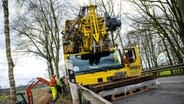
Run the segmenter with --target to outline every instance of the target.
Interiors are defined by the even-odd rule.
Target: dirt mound
[[[48,104],[48,102],[52,101],[52,96],[50,92],[49,94],[49,89],[40,89],[42,90],[37,90],[33,92],[33,96],[34,104]]]

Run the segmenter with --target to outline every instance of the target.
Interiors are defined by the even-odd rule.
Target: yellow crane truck
[[[82,7],[78,15],[75,19],[71,20],[66,20],[65,25],[65,29],[63,38],[63,42],[64,54],[65,60],[71,60],[73,66],[75,81],[78,84],[89,87],[91,86],[98,85],[123,79],[135,77],[140,77],[141,75],[142,69],[139,54],[137,47],[124,48],[123,50],[117,49],[117,45],[112,37],[114,31],[121,26],[121,22],[117,20],[117,18],[110,17],[106,12],[104,16],[97,15],[97,9],[96,11],[97,6],[92,4],[91,5]]]

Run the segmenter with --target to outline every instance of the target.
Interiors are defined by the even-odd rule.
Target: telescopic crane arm
[[[86,7],[84,5],[80,10],[79,14],[78,15],[75,20],[74,20],[72,24],[69,28],[67,31],[66,29],[65,36],[66,41],[68,39],[70,34],[72,33],[75,28],[75,27],[79,21],[84,15],[86,10]]]

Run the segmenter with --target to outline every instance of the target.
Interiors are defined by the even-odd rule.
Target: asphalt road
[[[161,78],[158,78],[158,82],[161,83],[157,85],[152,87],[149,91],[142,93],[141,93],[126,97],[127,98],[118,99],[112,102],[114,104],[184,104],[184,75],[180,76],[168,77]]]

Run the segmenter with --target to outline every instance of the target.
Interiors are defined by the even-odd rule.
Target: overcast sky
[[[17,55],[14,53],[12,54],[15,65],[14,70],[14,74],[17,86],[21,85],[25,85],[28,82],[33,78],[38,77],[42,77],[47,78],[48,75],[46,70],[46,66],[43,61],[33,56],[23,56]],[[4,34],[1,33],[0,40],[0,86],[3,87],[9,87],[8,76],[8,68],[7,63],[5,50],[4,43]]]
[[[44,62],[36,57],[32,56],[22,56],[18,55],[13,52],[13,58],[15,64],[14,73],[15,78],[17,87],[18,86],[21,85],[25,85],[32,79],[38,77],[43,77],[48,79],[48,74],[46,70],[47,67],[46,66],[45,62]],[[4,23],[3,16],[3,12],[2,7],[1,7],[0,8],[0,86],[4,88],[10,87],[9,86],[8,73],[8,69],[6,56],[5,49],[5,41],[3,29],[3,21]],[[11,7],[10,12],[10,17],[13,17],[15,14],[15,12],[14,12],[16,8],[12,8],[14,7],[12,3],[9,3],[10,7]],[[12,51],[14,51],[15,46],[13,44],[12,47]],[[14,33],[11,33],[11,37],[13,38]],[[2,2],[0,2],[0,6],[1,6],[2,6]]]
[[[26,85],[31,79],[38,77],[42,77],[48,79],[48,75],[47,70],[46,72],[47,67],[44,61],[37,58],[33,56],[21,56],[14,53],[14,49],[15,47],[16,46],[12,45],[13,59],[15,64],[14,73],[15,78],[16,82],[16,86],[22,85]],[[4,42],[5,42],[4,38],[3,27],[3,17],[2,2],[0,2],[0,39],[0,86],[4,88],[7,87],[9,87],[8,74],[8,69],[6,57],[5,50],[5,46]],[[15,17],[15,10],[17,9],[13,2],[11,2],[9,3],[10,9],[10,19],[13,17]],[[122,12],[130,11],[131,6],[126,3],[126,2],[121,6],[123,6],[123,10]],[[81,2],[80,5],[89,4],[89,1],[80,0],[76,0],[74,1]],[[123,31],[127,31],[128,29],[128,27],[125,27],[125,24],[124,27]],[[11,37],[14,38],[12,37],[16,34],[11,33]],[[69,0],[67,1],[71,1],[73,0]]]

